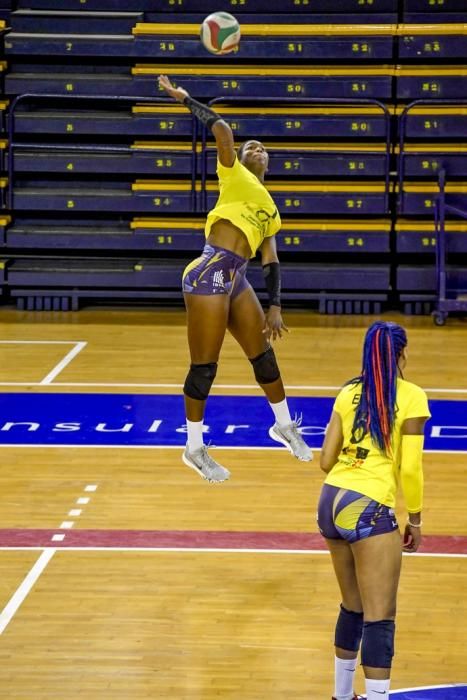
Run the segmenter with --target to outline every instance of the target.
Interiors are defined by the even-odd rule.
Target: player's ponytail
[[[361,376],[352,381],[358,381],[362,386],[360,402],[357,406],[352,431],[352,442],[359,442],[365,434],[370,433],[373,442],[388,456],[391,452],[391,440],[396,411],[396,386],[398,371],[398,359],[407,344],[407,338],[405,330],[396,323],[377,321],[371,325],[366,334],[364,344]]]

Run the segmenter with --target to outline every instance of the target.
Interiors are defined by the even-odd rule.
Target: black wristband
[[[281,291],[281,287],[280,264],[277,262],[272,262],[263,266],[263,271],[266,287],[269,297],[270,306],[274,305],[280,307],[281,305],[280,297]]]
[[[205,105],[199,102],[190,96],[184,97],[183,103],[191,112],[196,117],[201,121],[201,123],[211,129],[214,123],[220,120],[221,118],[216,112]]]

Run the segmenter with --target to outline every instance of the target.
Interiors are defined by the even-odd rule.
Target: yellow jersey
[[[361,383],[347,385],[342,388],[335,401],[333,409],[341,417],[343,433],[343,446],[336,463],[326,477],[325,483],[338,487],[356,491],[384,505],[394,508],[400,473],[401,441],[401,430],[403,422],[408,418],[431,417],[427,397],[422,388],[398,377],[396,389],[396,412],[392,440],[392,455],[387,456],[373,442],[368,432],[359,443],[351,443],[352,430],[356,407],[359,401],[361,392]]]
[[[204,235],[208,238],[212,225],[220,219],[226,219],[230,221],[243,232],[247,239],[252,252],[251,257],[255,256],[264,239],[274,235],[280,230],[281,224],[280,216],[274,201],[266,188],[257,177],[244,166],[236,157],[234,163],[230,168],[223,165],[218,161],[217,168],[217,173],[219,180],[219,197],[214,207],[208,214]]]

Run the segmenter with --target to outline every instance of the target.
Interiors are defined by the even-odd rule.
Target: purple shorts
[[[182,291],[189,294],[206,295],[224,294],[234,298],[250,285],[245,277],[248,261],[232,252],[224,249],[206,244],[200,257],[194,260],[185,268],[182,279]]]
[[[328,539],[343,539],[351,543],[375,535],[391,532],[398,529],[398,525],[393,509],[357,492],[333,486],[328,484],[324,484],[321,493],[318,509],[318,524],[321,534]]]

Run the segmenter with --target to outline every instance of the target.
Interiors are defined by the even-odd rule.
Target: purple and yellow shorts
[[[321,534],[328,539],[343,539],[351,543],[376,535],[391,532],[398,529],[398,525],[393,509],[357,492],[333,486],[328,484],[324,484],[321,493],[318,509],[317,521]]]
[[[182,276],[182,291],[189,294],[206,295],[224,294],[228,295],[233,299],[245,289],[249,284],[246,278],[246,272],[248,260],[228,250],[206,244],[200,257],[197,258],[187,265]]]

